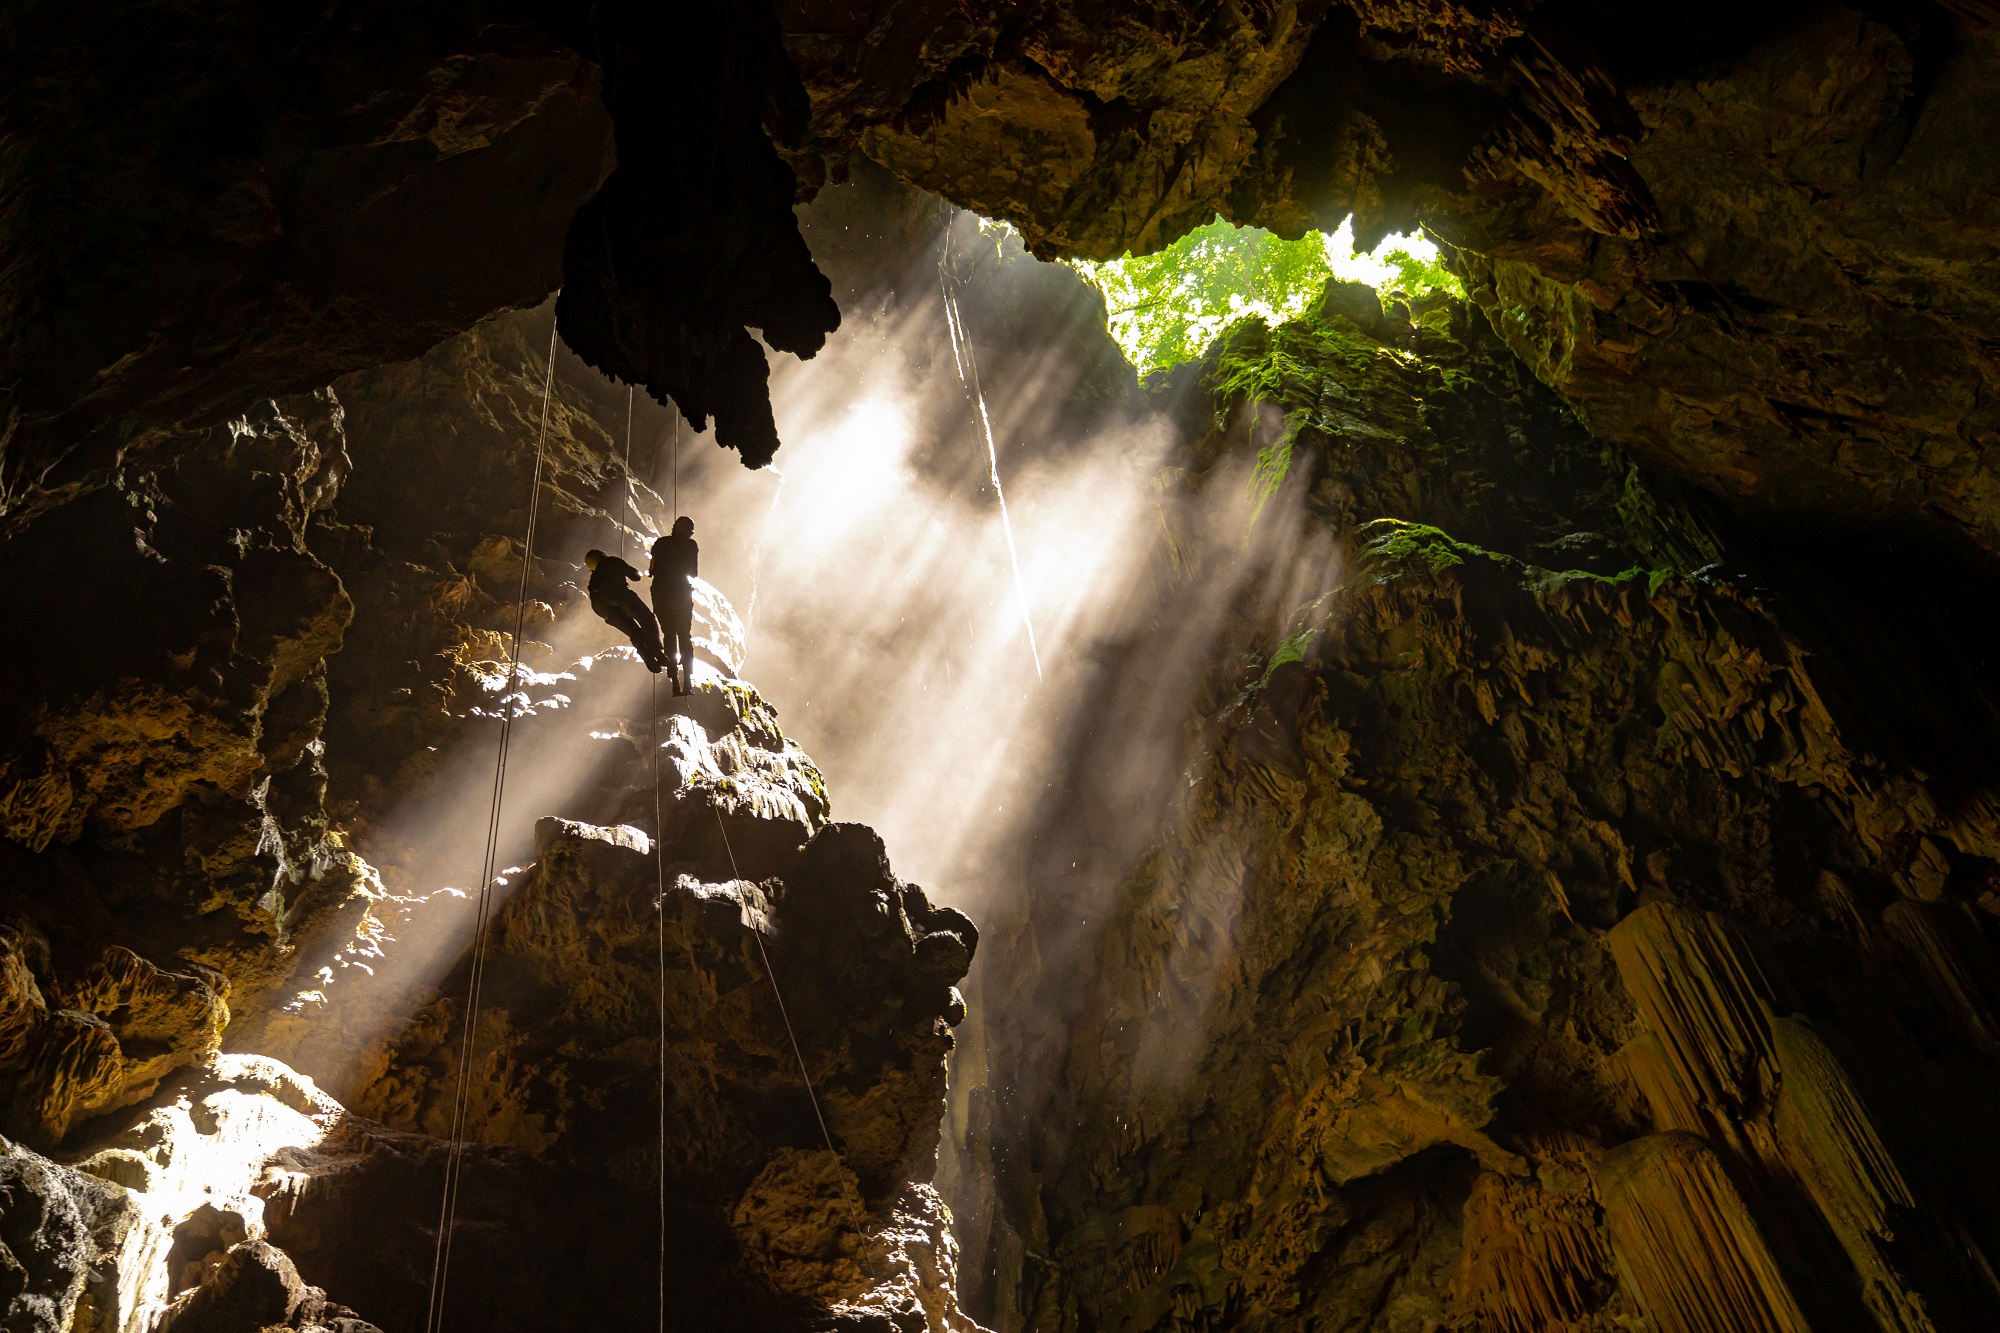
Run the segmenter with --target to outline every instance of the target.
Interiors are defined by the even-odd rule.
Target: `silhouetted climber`
[[[640,597],[629,585],[640,577],[639,572],[623,560],[594,549],[586,553],[585,562],[591,571],[588,586],[591,608],[605,621],[628,635],[651,671],[658,673],[662,670],[664,656],[657,622]]]
[[[674,694],[681,695],[692,693],[693,640],[692,635],[693,599],[692,580],[698,575],[698,547],[693,535],[693,519],[681,515],[676,520],[670,535],[657,539],[651,549],[652,600],[674,667]]]

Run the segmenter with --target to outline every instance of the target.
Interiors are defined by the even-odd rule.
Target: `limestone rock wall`
[[[1278,408],[1257,418],[1266,456],[1280,416],[1290,483],[1353,543],[1347,572],[1308,618],[1232,625],[1197,716],[1212,749],[1150,853],[1106,883],[1051,864],[1030,875],[1018,910],[994,912],[972,992],[977,1020],[947,1136],[948,1196],[966,1226],[969,1306],[997,1328],[1972,1329],[1994,1318],[1991,1153],[1966,1141],[1996,1095],[1989,1047],[1990,888],[2000,836],[1989,773],[1920,767],[1813,604],[1736,552],[1733,522],[1594,442],[1464,313],[1389,310],[1339,286],[1305,326],[1241,331],[1211,354],[1194,468],[1251,446],[1237,384]],[[1942,692],[1970,678],[1911,643],[1873,639],[1877,665]],[[1983,715],[1977,693],[1949,696],[1964,719]]]
[[[460,3],[273,17],[210,2],[162,15],[130,3],[102,13],[36,0],[6,29],[0,327],[0,521],[11,527],[108,484],[121,468],[157,466],[261,401],[424,349],[557,290],[566,340],[588,363],[677,407],[754,467],[779,447],[760,346],[810,358],[841,316],[791,210],[868,156],[911,184],[1016,225],[1036,255],[1102,257],[1157,248],[1218,215],[1295,235],[1352,217],[1363,241],[1422,222],[1449,241],[1492,326],[1608,439],[1749,509],[1914,532],[1990,564],[1997,521],[1990,445],[1996,14],[1988,3],[1704,5],[1348,0],[1158,5],[1134,0],[689,7]]]
[[[1991,552],[1995,541],[1991,343],[1996,294],[1990,262],[1997,162],[1989,147],[2000,30],[1986,25],[1954,36],[1837,7],[1790,24],[1696,76],[1632,88],[1629,99],[1640,124],[1629,159],[1659,205],[1657,221],[1642,238],[1606,235],[1564,215],[1559,201],[1518,176],[1496,180],[1437,210],[1432,225],[1458,244],[1471,291],[1499,334],[1604,437],[1752,508],[1819,521],[1940,530]]]

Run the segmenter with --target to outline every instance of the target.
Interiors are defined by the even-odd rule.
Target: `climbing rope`
[[[623,454],[621,461],[621,480],[627,509],[635,517],[639,516],[630,468],[634,397],[635,386],[628,384],[628,395]],[[622,559],[626,546],[626,538],[629,528],[622,517],[614,521],[619,541],[619,554]]]
[[[856,1187],[850,1184],[846,1174],[841,1171],[841,1155],[834,1145],[813,1083],[764,943],[762,931],[752,926],[751,932],[772,990],[822,1137],[851,1210],[858,1235],[865,1237],[867,1230],[864,1219],[864,1209]],[[732,880],[740,883],[742,879],[719,805],[711,804],[710,808],[722,837],[731,867]],[[864,1248],[864,1264],[879,1282],[880,1276],[867,1261]]]
[[[954,290],[955,275],[950,272],[950,225],[947,221],[939,263],[940,284],[955,363],[962,385],[970,389],[975,400],[989,464],[989,481],[996,493],[1015,588],[1038,680],[1042,679],[1043,671],[997,459],[997,448],[971,342],[965,327]]]
[[[658,1308],[660,1333],[665,1331],[667,1240],[667,1061],[668,1057],[667,992],[667,935],[663,861],[663,829],[661,811],[660,748],[657,737],[657,674],[649,674],[651,701],[649,736],[652,746],[654,800],[653,805],[654,846],[656,873],[656,910],[658,914],[658,1030],[659,1054],[658,1079],[658,1237],[659,1243]]]
[[[521,646],[525,623],[525,605],[532,566],[545,459],[557,331],[552,319],[536,456],[528,513],[506,687],[506,699],[497,751],[477,906],[473,946],[450,1135],[448,1139],[445,1178],[425,1328],[430,1333],[441,1328],[464,1155],[464,1137],[473,1055],[492,908],[492,885],[496,874],[511,731],[518,705]]]

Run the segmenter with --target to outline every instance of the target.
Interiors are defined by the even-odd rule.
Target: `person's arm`
[[[698,576],[698,544],[691,539],[689,545],[690,553],[688,575],[690,579]]]

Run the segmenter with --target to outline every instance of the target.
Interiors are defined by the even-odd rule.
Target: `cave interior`
[[[266,7],[211,0],[16,0],[0,17],[0,1124],[0,1329],[8,1333],[668,1333],[1978,1333],[2000,1322],[2000,342],[2000,8],[1986,0],[745,0],[737,4],[443,0]],[[646,635],[687,615],[689,689],[649,667]],[[685,515],[703,549],[687,598],[653,546]]]

